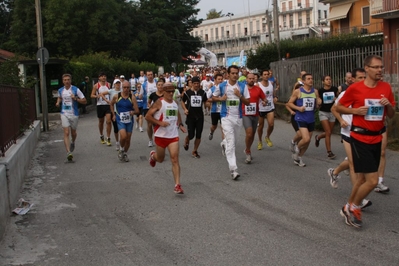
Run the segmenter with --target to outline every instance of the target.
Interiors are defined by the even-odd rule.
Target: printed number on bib
[[[256,103],[250,103],[250,105],[246,106],[245,107],[245,114],[248,115],[255,115],[256,113]]]
[[[122,112],[119,114],[120,120],[123,123],[130,123],[131,121],[131,119],[130,112]]]
[[[323,95],[323,100],[324,104],[330,104],[334,102],[334,92],[324,92]]]
[[[235,107],[239,106],[239,100],[237,99],[233,100],[227,100],[227,107]]]
[[[177,121],[177,119],[178,109],[177,109],[173,107],[166,107],[165,114],[165,121]]]
[[[201,107],[202,101],[202,97],[197,95],[192,95],[191,98],[191,106],[194,107]]]
[[[380,99],[365,99],[365,106],[367,106],[369,107],[367,113],[364,118],[365,120],[370,121],[379,121],[383,120],[384,110],[384,106],[379,103]]]
[[[314,98],[303,98],[303,106],[305,107],[305,111],[312,111],[314,110],[314,106],[315,100]]]

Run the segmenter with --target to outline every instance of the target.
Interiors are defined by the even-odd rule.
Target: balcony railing
[[[343,34],[356,33],[364,35],[369,34],[374,34],[378,33],[378,34],[383,32],[383,23],[381,23],[383,22],[375,23],[367,25],[361,25],[343,28],[335,29],[330,33],[333,35]]]
[[[371,0],[370,2],[370,6],[371,16],[376,16],[376,15],[388,13],[393,12],[398,12],[399,10],[399,1],[397,0]]]

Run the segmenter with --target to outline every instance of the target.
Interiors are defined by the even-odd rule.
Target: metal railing
[[[33,89],[20,88],[6,85],[0,85],[0,156],[5,156],[5,152],[14,144],[15,144],[18,137],[22,135],[25,130],[36,120],[36,115],[35,92]]]
[[[375,54],[381,56],[384,60],[384,80],[390,83],[395,96],[396,103],[398,107],[399,91],[398,68],[399,51],[397,45],[383,45],[379,46],[367,47],[319,54],[289,59],[271,63],[270,66],[274,71],[274,75],[278,78],[280,84],[279,97],[279,101],[285,102],[289,100],[294,86],[302,70],[312,74],[314,81],[314,87],[319,89],[322,85],[321,78],[325,75],[330,75],[334,86],[339,86],[345,82],[345,74],[355,68],[363,67],[363,62],[366,56]]]

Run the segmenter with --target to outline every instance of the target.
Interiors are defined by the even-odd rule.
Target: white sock
[[[383,182],[383,177],[379,177],[379,181],[378,182],[379,184]]]

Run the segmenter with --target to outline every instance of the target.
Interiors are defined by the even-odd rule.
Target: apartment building
[[[375,2],[379,1],[359,0],[321,0],[318,2],[325,4],[329,4],[330,10],[328,18],[327,18],[330,23],[331,31],[332,34],[336,35],[348,33],[373,34],[382,34],[383,28],[383,23],[382,19],[371,16],[371,5]],[[378,0],[382,2],[386,0]]]
[[[273,10],[264,10],[240,15],[228,13],[223,17],[215,19],[206,20],[191,32],[192,36],[200,36],[204,43],[204,47],[217,55],[219,65],[225,65],[227,58],[239,56],[242,50],[255,50],[259,45],[272,42],[275,39],[274,30]],[[327,34],[330,29],[327,19],[329,6],[321,3],[317,0],[278,0],[279,12],[277,21],[279,30],[280,39],[302,39],[317,36],[321,37]]]

